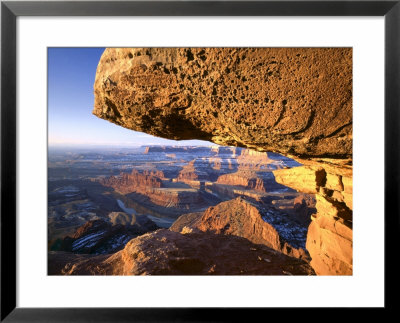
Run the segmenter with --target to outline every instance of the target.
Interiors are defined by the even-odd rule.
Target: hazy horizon
[[[189,145],[210,146],[215,144],[206,141],[192,140],[176,141],[152,136],[148,134],[127,129],[99,118],[92,114],[94,99],[93,87],[98,63],[105,48],[87,48],[78,47],[74,48],[48,48],[48,146],[67,146],[71,147],[80,146],[109,146],[138,147],[142,145]]]

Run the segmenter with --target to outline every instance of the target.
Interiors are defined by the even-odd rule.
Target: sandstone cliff
[[[352,178],[336,174],[328,174],[323,167],[315,167],[304,166],[290,169],[285,169],[274,171],[276,181],[293,188],[301,192],[312,193],[316,193],[316,207],[317,213],[311,217],[312,221],[309,227],[308,231],[306,248],[309,252],[312,259],[311,264],[318,275],[352,275],[352,207]]]
[[[241,171],[229,174],[221,175],[218,179],[216,183],[236,186],[240,186],[246,189],[249,189],[257,191],[265,192],[266,190],[264,185],[264,181],[260,178],[259,178],[255,172],[247,171]]]
[[[144,190],[147,188],[158,188],[163,187],[162,180],[160,179],[164,178],[164,174],[160,171],[156,171],[152,172],[146,171],[140,172],[136,170],[132,170],[131,174],[123,173],[119,176],[113,176],[101,179],[100,182],[102,185],[114,188],[118,192],[125,194]]]

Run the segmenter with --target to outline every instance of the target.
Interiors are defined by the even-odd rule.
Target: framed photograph
[[[400,40],[400,1],[1,1],[1,320],[7,322],[34,321],[68,322],[101,321],[237,321],[240,314],[253,315],[260,310],[298,308],[392,308],[394,304],[388,293],[399,279],[392,274],[398,224]]]

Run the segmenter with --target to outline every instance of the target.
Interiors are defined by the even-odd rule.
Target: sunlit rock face
[[[295,189],[300,192],[312,193],[316,193],[316,214],[312,215],[312,221],[308,230],[306,247],[309,252],[312,259],[311,264],[318,275],[352,275],[352,242],[353,238],[352,231],[352,178],[336,174],[327,173],[322,167],[303,166],[290,169],[283,169],[274,171],[275,178],[277,182]]]
[[[273,171],[277,182],[308,194],[316,194],[317,209],[308,230],[306,247],[312,259],[311,264],[318,275],[352,275],[352,48],[346,48],[114,48],[105,51],[98,65],[94,88],[95,96],[94,115],[129,129],[145,132],[157,136],[172,139],[197,139],[208,140],[221,145],[241,146],[255,150],[277,152],[296,159],[306,166]]]
[[[97,116],[129,129],[145,132],[156,136],[173,139],[204,139],[223,145],[240,146],[296,156],[334,158],[351,158],[352,152],[352,48],[110,48],[105,50],[98,65],[94,87],[95,101],[93,113]]]
[[[263,244],[290,256],[298,258],[308,258],[304,248],[305,228],[290,220],[289,216],[285,218],[276,210],[259,208],[247,201],[239,197],[233,200],[221,203],[206,210],[195,227],[202,231],[239,236],[243,237],[256,244]]]
[[[142,235],[129,241],[122,250],[111,255],[86,255],[58,252],[49,252],[49,266],[48,271],[50,275],[180,275],[316,275],[308,263],[303,260],[287,256],[264,245],[256,245],[245,239],[237,236],[208,233],[176,232],[165,229],[161,229],[154,232]]]

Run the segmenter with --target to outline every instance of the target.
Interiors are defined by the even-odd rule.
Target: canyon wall
[[[229,185],[240,186],[244,188],[258,191],[265,192],[266,190],[264,182],[261,178],[257,177],[257,173],[250,171],[241,171],[233,173],[227,174],[219,176],[216,183]]]
[[[277,181],[301,192],[315,194],[317,199],[317,211],[309,228],[306,246],[312,258],[312,265],[318,274],[352,274],[352,48],[116,48],[105,49],[98,66],[94,88],[95,100],[93,114],[123,127],[170,139],[195,139],[208,140],[218,144],[245,147],[260,151],[276,152],[295,159],[306,167],[286,169],[275,171]]]
[[[324,168],[317,166],[305,166],[288,169],[283,169],[274,171],[275,178],[277,182],[295,189],[300,192],[316,194],[316,207],[317,213],[311,216],[312,220],[308,230],[306,248],[309,252],[312,259],[311,264],[317,274],[322,275],[351,275],[353,254],[352,241],[352,177],[347,170],[345,175],[339,171],[334,174],[326,172]]]
[[[130,173],[122,173],[118,176],[112,176],[104,178],[98,181],[103,185],[114,188],[118,192],[125,194],[135,192],[139,192],[148,188],[159,188],[163,187],[162,178],[164,178],[163,172],[159,171],[145,171],[141,172],[134,170]]]

